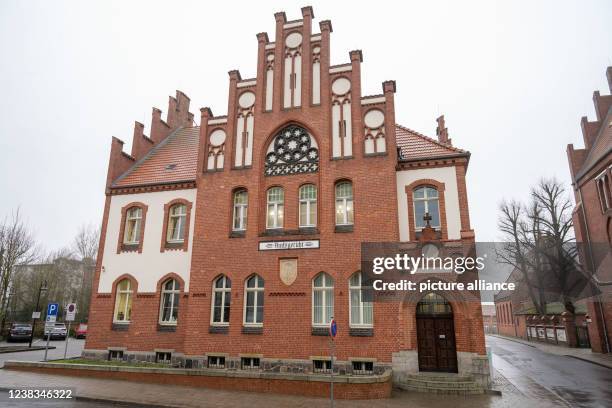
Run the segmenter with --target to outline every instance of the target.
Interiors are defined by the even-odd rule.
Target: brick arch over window
[[[179,285],[179,289],[181,293],[185,293],[185,283],[182,277],[177,274],[173,272],[170,272],[159,279],[156,286],[156,293],[159,294],[161,293],[162,285],[168,281],[168,280],[173,279],[177,281]]]
[[[164,215],[162,233],[161,239],[160,252],[163,252],[167,250],[177,250],[188,251],[189,240],[190,224],[192,206],[192,202],[182,198],[178,198],[169,202],[164,205]],[[184,239],[182,243],[169,243],[167,240],[168,225],[170,210],[173,206],[178,204],[183,204],[186,208],[186,213],[184,235]]]
[[[445,201],[445,184],[436,180],[430,179],[419,179],[410,184],[405,187],[405,192],[407,196],[407,204],[409,227],[409,236],[412,241],[417,240],[416,231],[416,226],[414,210],[414,201],[413,196],[414,190],[420,187],[430,186],[436,188],[438,192],[439,207],[440,215],[440,225],[441,239],[446,240],[448,237],[447,223]]]
[[[142,253],[143,248],[144,234],[146,223],[146,217],[148,206],[141,202],[132,202],[121,208],[121,222],[118,240],[117,253],[126,252],[135,252]],[[134,245],[130,245],[124,244],[124,239],[127,215],[127,212],[132,208],[140,208],[142,211],[142,215],[140,227],[138,244]]]
[[[115,296],[117,289],[117,285],[122,281],[126,279],[130,281],[131,285],[131,289],[135,294],[137,291],[138,286],[138,282],[137,280],[133,275],[129,274],[122,274],[122,275],[118,277],[113,281],[112,286],[112,290],[113,300]]]

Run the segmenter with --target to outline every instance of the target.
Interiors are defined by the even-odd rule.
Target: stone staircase
[[[433,393],[440,394],[469,395],[484,394],[485,392],[482,386],[475,382],[472,376],[466,376],[449,373],[420,373],[418,374],[410,374],[403,378],[402,382],[395,384],[399,388],[408,391]]]

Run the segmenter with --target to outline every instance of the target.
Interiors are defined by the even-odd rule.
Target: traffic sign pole
[[[55,323],[57,316],[59,308],[58,303],[49,303],[47,307],[47,314],[45,322],[45,330],[46,330],[48,323]],[[47,361],[48,349],[52,330],[52,326],[49,326],[49,328],[45,350],[44,361]],[[44,330],[43,333],[44,335]]]
[[[331,356],[330,367],[331,371],[330,376],[330,399],[331,407],[334,408],[334,384],[333,380],[334,372],[334,340],[337,333],[337,324],[333,316],[330,322],[329,332],[330,340],[330,352]]]
[[[71,322],[75,319],[76,309],[76,305],[75,303],[71,303],[67,305],[66,310],[66,316],[65,320],[68,321],[68,325],[67,332],[65,340],[65,344],[64,359],[66,359],[67,354],[67,350],[70,332]]]
[[[68,342],[69,338],[71,323],[71,321],[68,321],[68,327],[65,342],[64,360],[65,358],[66,360],[67,352]]]

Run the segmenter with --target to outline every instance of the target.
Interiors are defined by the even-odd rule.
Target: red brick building
[[[612,260],[610,256],[612,244],[612,95],[601,95],[598,90],[592,94],[596,115],[596,121],[589,121],[585,116],[581,120],[584,148],[576,150],[572,144],[568,145],[567,151],[576,205],[573,215],[576,239],[582,246],[580,253],[582,262],[591,271],[593,279],[601,291],[601,295],[595,297],[588,304],[588,315],[591,321],[588,325],[590,341],[593,351],[607,353],[612,352],[611,340],[612,336]],[[612,67],[608,67],[606,73],[610,90],[612,93]]]
[[[270,39],[266,33],[258,33],[257,77],[244,79],[236,69],[229,72],[228,112],[215,116],[209,108],[201,108],[200,125],[195,127],[187,96],[181,92],[170,98],[166,122],[161,119],[161,111],[154,108],[150,136],[144,136],[142,124],[136,123],[131,155],[122,151],[123,142],[113,138],[109,164],[101,244],[96,271],[85,356],[168,361],[190,367],[315,372],[329,371],[328,325],[332,315],[338,323],[335,370],[353,375],[393,369],[394,377],[426,370],[448,371],[475,375],[484,385],[489,381],[480,302],[465,303],[438,293],[398,303],[368,303],[361,298],[361,242],[418,242],[428,213],[435,233],[432,244],[440,246],[473,242],[465,180],[470,154],[452,145],[442,116],[438,119],[437,141],[395,123],[395,81],[383,81],[381,94],[363,96],[361,86],[362,51],[350,51],[347,64],[330,65],[331,21],[320,21],[319,32],[313,32],[313,9],[305,7],[299,20],[288,21],[284,13],[276,13],[276,34]],[[417,318],[442,318],[417,314],[433,303],[443,306],[447,341],[438,343],[438,332],[418,329]]]

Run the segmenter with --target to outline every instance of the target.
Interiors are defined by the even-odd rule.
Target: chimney
[[[436,134],[440,143],[451,146],[452,145],[452,141],[448,136],[448,130],[445,126],[445,122],[444,115],[442,115],[436,119],[437,123]]]

